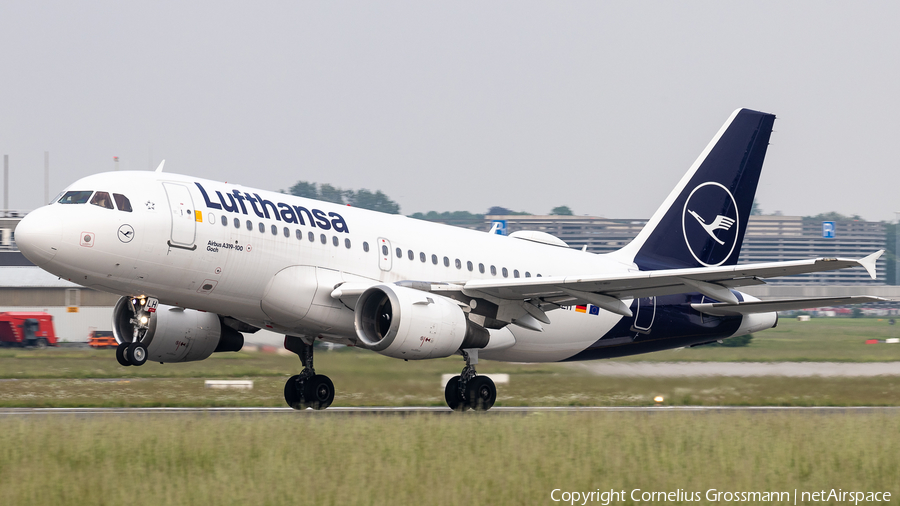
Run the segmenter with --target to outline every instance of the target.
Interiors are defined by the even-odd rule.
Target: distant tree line
[[[399,214],[401,206],[379,190],[373,192],[366,189],[361,189],[357,191],[342,189],[327,183],[320,184],[304,181],[299,181],[285,192],[295,196],[319,200],[392,214]],[[483,223],[485,215],[531,215],[531,213],[514,211],[500,206],[494,206],[489,208],[485,214],[476,214],[465,211],[442,212],[430,211],[426,213],[417,212],[409,216],[416,219],[456,224],[464,226]],[[551,210],[550,215],[574,215],[569,206],[558,206]]]
[[[374,193],[366,189],[361,189],[357,191],[341,189],[326,183],[320,185],[304,181],[299,181],[288,190],[291,195],[319,200],[392,214],[399,214],[400,206],[379,190]]]

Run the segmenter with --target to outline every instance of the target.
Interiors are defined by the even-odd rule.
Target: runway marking
[[[865,377],[896,376],[900,375],[900,362],[841,363],[837,362],[628,362],[597,361],[579,363],[575,365],[587,370],[592,374],[599,376],[634,377],[753,377],[771,376],[792,377]]]
[[[453,414],[448,407],[333,407],[323,411],[306,410],[297,411],[287,407],[282,408],[268,407],[208,407],[92,408],[0,408],[0,416],[49,415],[104,415],[127,414],[185,414],[196,413],[219,414],[295,414],[299,416],[308,415],[312,416],[334,414],[407,414],[420,413]],[[484,414],[523,413],[577,412],[718,412],[732,411],[759,412],[777,412],[798,411],[831,413],[842,412],[889,411],[900,413],[900,406],[795,406],[649,406],[593,407],[588,406],[556,407],[507,407],[497,406]]]

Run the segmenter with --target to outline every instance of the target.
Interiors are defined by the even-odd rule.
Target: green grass
[[[550,500],[551,491],[641,490],[673,492],[679,489],[704,494],[710,489],[733,491],[814,491],[834,489],[891,492],[893,502],[900,491],[900,414],[892,413],[542,413],[527,415],[460,414],[396,416],[332,415],[308,412],[283,415],[130,415],[113,417],[45,416],[3,418],[4,430],[0,432],[0,504],[182,505],[197,504],[236,505],[358,505],[560,504]]]

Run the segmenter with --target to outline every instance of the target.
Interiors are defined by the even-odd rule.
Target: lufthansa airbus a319
[[[113,313],[113,332],[118,343],[117,358],[123,366],[203,360],[215,352],[238,351],[243,345],[243,334],[266,328],[285,335],[284,347],[299,355],[304,369],[285,383],[286,404],[298,409],[326,409],[335,397],[334,383],[313,368],[314,340],[360,347],[397,359],[416,360],[462,355],[466,367],[446,385],[445,396],[449,408],[487,410],[495,403],[496,389],[489,377],[476,375],[477,360],[548,362],[610,358],[707,343],[775,327],[776,311],[880,300],[874,296],[761,301],[736,289],[764,283],[765,278],[855,267],[865,268],[874,279],[878,251],[862,259],[822,258],[798,261],[736,265],[775,116],[742,108],[733,113],[635,239],[616,253],[596,254],[570,249],[557,238],[541,232],[516,232],[506,237],[166,172],[112,172],[85,177],[72,184],[55,201],[28,214],[16,228],[16,241],[27,258],[44,270],[84,286],[121,295]]]

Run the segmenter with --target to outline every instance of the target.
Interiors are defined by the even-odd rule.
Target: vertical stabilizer
[[[625,262],[633,262],[642,270],[651,270],[736,264],[750,213],[774,121],[775,115],[740,108],[734,112],[633,242],[611,255]]]

